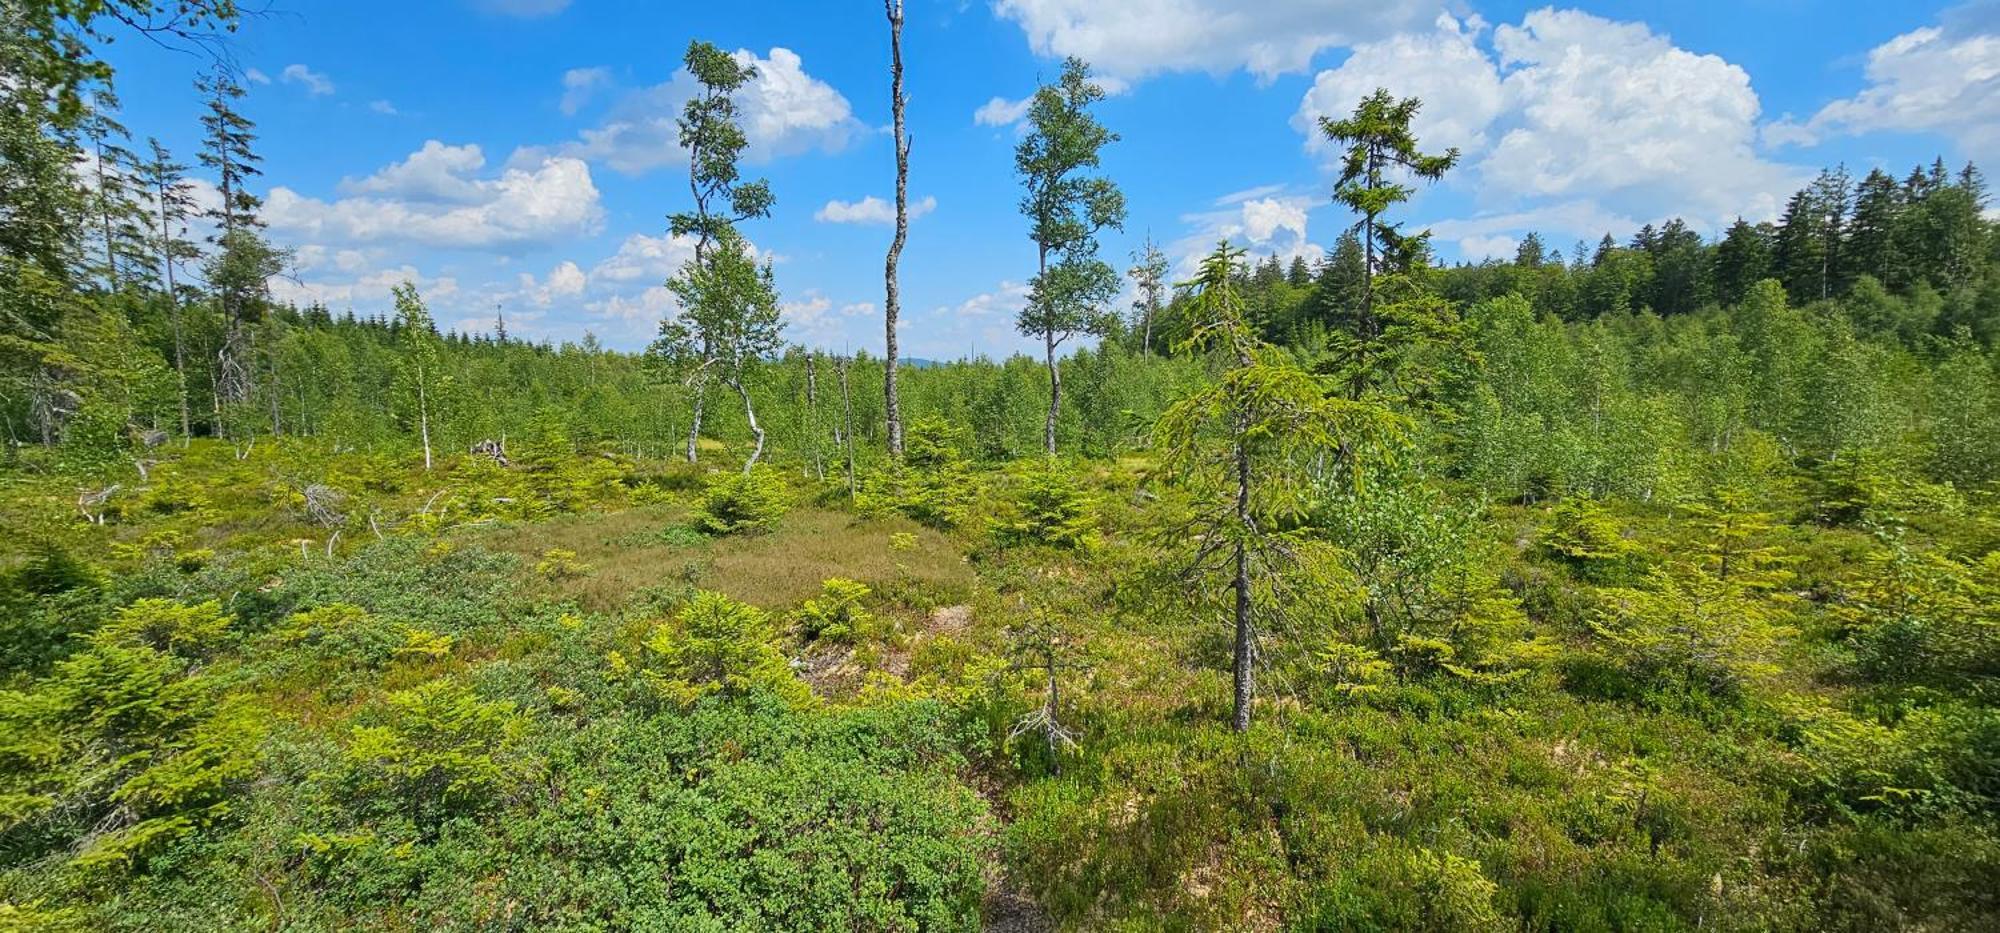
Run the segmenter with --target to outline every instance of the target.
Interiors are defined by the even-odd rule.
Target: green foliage
[[[7,585],[28,596],[50,596],[75,590],[98,587],[102,582],[101,573],[74,555],[71,550],[53,541],[43,541],[31,545],[25,561],[8,575]]]
[[[1991,698],[2000,674],[2000,552],[1990,552],[1976,564],[1933,551],[1914,548],[1902,534],[1886,534],[1846,584],[1833,613],[1853,645],[1858,666],[1869,679],[1891,683],[1936,685]]]
[[[399,412],[408,426],[415,429],[421,439],[425,470],[431,469],[433,458],[432,433],[442,431],[443,416],[452,387],[451,375],[441,361],[441,342],[432,319],[414,285],[407,282],[394,287],[397,333],[401,349],[394,382]]]
[[[754,470],[745,474],[713,474],[709,477],[695,521],[696,527],[709,534],[722,535],[768,531],[790,508],[790,493],[778,473],[767,470]]]
[[[1569,566],[1584,578],[1593,582],[1610,583],[1629,580],[1638,565],[1639,551],[1618,526],[1615,520],[1600,504],[1588,499],[1573,498],[1562,501],[1550,515],[1550,524],[1541,530],[1540,543],[1543,549]]]
[[[587,575],[591,569],[589,565],[579,560],[575,551],[564,548],[552,548],[545,550],[535,566],[535,571],[538,575],[551,580],[567,580]]]
[[[1361,482],[1382,452],[1399,438],[1400,419],[1374,403],[1329,396],[1320,380],[1296,366],[1284,353],[1258,340],[1245,323],[1233,283],[1239,252],[1224,242],[1205,260],[1198,286],[1198,324],[1185,347],[1210,349],[1223,368],[1214,382],[1189,394],[1163,414],[1155,429],[1163,472],[1192,495],[1191,515],[1164,530],[1160,540],[1169,554],[1194,546],[1182,579],[1229,583],[1235,597],[1228,611],[1234,628],[1235,728],[1247,729],[1253,695],[1253,642],[1262,617],[1281,618],[1301,603],[1288,589],[1335,590],[1339,585],[1324,572],[1327,562],[1297,522],[1308,513],[1325,474],[1314,466],[1337,454],[1351,481]]]
[[[1399,476],[1355,490],[1340,491],[1324,500],[1321,519],[1362,591],[1352,638],[1375,652],[1396,658],[1398,670],[1407,675],[1445,671],[1473,679],[1492,679],[1547,656],[1547,646],[1529,637],[1529,626],[1517,599],[1502,586],[1499,572],[1500,558],[1488,541],[1475,504],[1454,504],[1420,476]]]
[[[93,642],[102,645],[132,644],[145,646],[159,652],[194,659],[207,657],[221,648],[230,634],[231,619],[223,613],[219,604],[213,601],[191,606],[160,599],[148,599],[138,601],[114,614],[92,637]]]
[[[961,452],[963,430],[936,418],[915,418],[906,425],[904,457],[863,478],[855,503],[864,513],[880,514],[895,511],[923,524],[942,529],[954,528],[966,522],[979,489]]]
[[[406,629],[356,606],[343,603],[330,603],[290,615],[262,637],[273,645],[278,661],[288,668],[301,669],[315,667],[336,670],[353,667],[365,669],[378,668],[392,659],[410,641]]]
[[[1088,550],[1097,540],[1094,498],[1083,487],[1074,469],[1054,461],[1026,465],[1017,472],[1014,493],[991,522],[992,532],[1002,546],[1038,545],[1069,550]]]
[[[712,694],[737,697],[755,694],[768,695],[792,703],[803,703],[810,695],[804,684],[794,676],[771,619],[764,611],[713,592],[699,591],[668,621],[657,624],[643,642],[643,658],[639,673],[644,682],[668,701],[685,706]]]
[[[231,813],[231,792],[253,772],[265,722],[245,697],[225,695],[225,680],[203,670],[197,659],[217,649],[230,623],[214,603],[187,606],[163,600],[144,600],[121,611],[89,638],[89,646],[56,665],[49,675],[26,689],[0,695],[0,842],[34,853],[62,853],[57,863],[83,873],[131,868],[163,846]]]
[[[1037,245],[1039,266],[1029,284],[1029,295],[1015,322],[1019,333],[1042,341],[1050,379],[1050,403],[1044,431],[1045,453],[1055,455],[1061,398],[1060,370],[1056,361],[1057,348],[1075,336],[1104,333],[1117,319],[1109,305],[1122,284],[1115,270],[1097,256],[1097,233],[1106,228],[1121,228],[1126,214],[1123,195],[1110,178],[1085,174],[1101,165],[1101,149],[1119,139],[1089,111],[1107,96],[1103,88],[1091,81],[1088,64],[1073,56],[1066,60],[1058,82],[1038,88],[1027,109],[1025,134],[1015,149],[1015,165],[1024,189],[1019,209],[1029,222],[1029,237]]]
[[[861,604],[871,593],[870,587],[852,580],[835,578],[823,581],[821,594],[806,601],[797,614],[800,633],[806,641],[822,640],[838,643],[849,643],[866,634],[874,618]]]
[[[1638,674],[1726,695],[1735,693],[1749,681],[1776,673],[1780,648],[1793,633],[1788,606],[1782,596],[1766,593],[1753,572],[1726,574],[1716,565],[1675,559],[1653,570],[1641,588],[1615,587],[1602,590],[1603,619],[1594,629],[1614,655]]]
[[[271,300],[288,255],[260,233],[255,129],[226,70],[200,82],[211,240],[189,242],[195,180],[156,143],[145,161],[128,152],[101,45],[131,32],[201,48],[236,22],[233,3],[0,3],[0,416],[9,426],[0,490],[0,929],[970,929],[1026,911],[1077,929],[1986,929],[2000,913],[2000,485],[2000,246],[1977,169],[1821,174],[1770,224],[1735,223],[1714,243],[1677,218],[1563,256],[1526,231],[1514,258],[1440,267],[1392,215],[1455,164],[1410,134],[1419,103],[1382,90],[1321,128],[1343,152],[1335,198],[1358,216],[1318,267],[1218,253],[1171,295],[1159,255],[1138,256],[1139,320],[1123,333],[1097,238],[1126,212],[1100,161],[1115,136],[1093,116],[1105,93],[1076,60],[1030,101],[1016,160],[1038,265],[1016,327],[1040,339],[1039,355],[904,368],[907,455],[887,455],[882,361],[863,353],[826,370],[784,347],[773,266],[737,227],[773,209],[769,184],[741,177],[748,58],[692,42],[681,134],[692,198],[668,222],[695,253],[669,284],[682,309],[647,354],[440,332],[412,285],[348,316]],[[813,503],[765,538],[705,539],[779,525],[790,471],[819,484]],[[736,455],[763,469],[709,481],[668,449]],[[1008,463],[1058,444],[1087,460]],[[310,487],[338,491],[339,509],[307,508]]]
[[[926,703],[805,715],[759,700],[741,705],[706,703],[684,715],[604,720],[563,736],[550,748],[554,803],[464,851],[491,864],[505,894],[521,904],[520,922],[532,925],[596,924],[614,928],[916,929],[969,931],[979,928],[985,822],[984,803],[950,773],[959,765],[949,711]]]
[[[528,723],[510,701],[481,699],[469,685],[452,678],[442,678],[388,694],[380,704],[361,713],[351,730],[344,753],[350,791],[369,805],[389,805],[421,825],[499,804],[510,789],[526,779],[517,757]]]

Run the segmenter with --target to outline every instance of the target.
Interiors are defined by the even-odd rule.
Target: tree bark
[[[820,430],[820,421],[817,407],[816,354],[809,352],[805,355],[806,419],[806,428],[805,432],[810,448],[813,475],[817,481],[824,482],[824,464],[822,454]]]
[[[419,371],[418,376],[418,394],[420,421],[420,433],[422,441],[424,456],[424,468],[426,472],[431,471],[433,466],[433,456],[429,429],[427,391],[425,384],[425,374]]]
[[[1061,392],[1061,384],[1059,368],[1056,356],[1056,343],[1053,330],[1045,330],[1046,360],[1050,378],[1051,394],[1050,404],[1045,423],[1045,448],[1047,456],[1054,457],[1057,453],[1057,424],[1060,412]]]
[[[1055,354],[1056,342],[1053,320],[1047,309],[1043,307],[1043,334],[1045,341],[1045,357],[1050,379],[1051,397],[1045,424],[1045,454],[1052,458],[1057,455],[1057,426],[1060,410],[1060,397],[1061,393],[1060,376]],[[1048,246],[1044,245],[1038,248],[1038,283],[1046,283]]]
[[[706,394],[706,385],[698,382],[693,387],[694,395],[690,430],[688,434],[686,446],[686,460],[691,464],[698,463],[698,443],[703,419]]]
[[[1234,697],[1232,728],[1239,733],[1247,731],[1250,725],[1255,686],[1254,675],[1255,652],[1251,602],[1248,552],[1244,541],[1240,537],[1234,548],[1234,651],[1233,655]],[[1239,533],[1246,533],[1250,522],[1249,510],[1251,473],[1248,451],[1239,440],[1234,451],[1237,478],[1236,517]]]
[[[760,460],[765,448],[766,434],[758,422],[750,394],[740,375],[728,379],[730,384],[737,392],[744,406],[747,421],[755,440],[752,454],[745,463],[742,471],[745,476],[749,475],[754,467]]]
[[[901,458],[904,447],[898,383],[898,339],[897,330],[900,307],[898,272],[900,256],[907,238],[907,178],[910,141],[906,131],[902,57],[900,39],[903,16],[902,0],[885,0],[885,7],[891,30],[892,46],[892,104],[896,170],[896,226],[885,264],[885,408],[888,448],[892,457]]]
[[[1060,751],[1059,700],[1058,663],[1053,646],[1045,657],[1047,680],[1047,700],[1044,712],[1046,720],[1045,740],[1052,774],[1061,775]]]
[[[850,505],[856,499],[857,493],[853,441],[852,407],[848,376],[849,361],[844,358],[838,358],[836,363],[842,395],[842,440],[844,451],[845,476],[850,497]]]
[[[94,141],[95,148],[98,204],[104,240],[106,264],[106,284],[108,289],[114,291],[118,290],[118,273],[112,228],[110,198],[106,195],[104,164],[104,152],[102,140],[98,139]]]
[[[177,378],[181,427],[184,444],[191,435],[191,417],[187,383],[184,334],[180,302],[174,275],[174,253],[167,199],[167,186],[162,182],[158,187],[158,201],[160,209],[161,257],[167,290],[173,334],[174,350],[174,364]]]

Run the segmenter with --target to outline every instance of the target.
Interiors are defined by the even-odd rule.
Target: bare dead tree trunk
[[[892,46],[892,104],[896,170],[896,229],[885,263],[885,328],[886,350],[885,377],[885,408],[889,450],[892,457],[901,458],[904,448],[898,384],[898,318],[900,309],[898,271],[900,256],[906,241],[908,224],[907,201],[907,179],[910,144],[905,122],[905,96],[903,90],[903,67],[900,40],[903,17],[903,0],[885,0],[885,7],[891,30]]]
[[[267,344],[265,354],[269,378],[269,383],[267,391],[272,434],[277,437],[283,435],[282,412],[282,388],[276,347],[270,345],[271,336],[269,327],[265,331]]]

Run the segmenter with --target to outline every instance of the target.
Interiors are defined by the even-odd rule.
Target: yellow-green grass
[[[532,568],[551,548],[572,551],[585,569],[580,575],[537,582],[557,599],[573,599],[587,611],[610,611],[626,605],[641,589],[687,584],[716,591],[767,609],[788,608],[819,592],[823,581],[835,577],[854,579],[876,588],[912,586],[940,590],[959,590],[970,584],[973,571],[948,537],[902,518],[859,518],[848,513],[813,507],[794,509],[767,532],[703,540],[663,532],[686,521],[686,509],[673,506],[646,506],[610,512],[592,512],[478,531],[471,538],[479,544],[523,556],[523,567]],[[911,546],[898,550],[891,541],[899,533],[913,538]]]

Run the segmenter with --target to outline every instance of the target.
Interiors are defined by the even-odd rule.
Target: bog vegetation
[[[1737,224],[1711,242],[1676,220],[1566,253],[1528,236],[1514,260],[1440,267],[1397,204],[1455,163],[1409,134],[1417,102],[1378,92],[1323,130],[1350,153],[1335,195],[1358,223],[1321,262],[1250,260],[1223,244],[1182,284],[1154,250],[1133,258],[1138,306],[1109,308],[1120,282],[1095,240],[1124,215],[1087,66],[1073,61],[1035,99],[1019,154],[1024,222],[1041,260],[1021,325],[1044,355],[913,367],[785,345],[774,276],[736,229],[779,208],[770,186],[737,175],[736,61],[698,42],[686,62],[703,86],[682,124],[695,200],[671,222],[703,246],[670,285],[685,310],[644,354],[438,332],[414,287],[373,318],[273,305],[261,284],[285,261],[257,224],[255,135],[226,69],[206,76],[208,144],[193,169],[120,129],[96,42],[138,28],[196,43],[235,24],[233,3],[5,3],[0,232],[0,605],[0,929],[977,929],[983,924],[1091,929],[1976,929],[2000,916],[2000,250],[1977,169],[1823,174],[1771,225]],[[195,239],[186,179],[197,170],[225,194]]]

